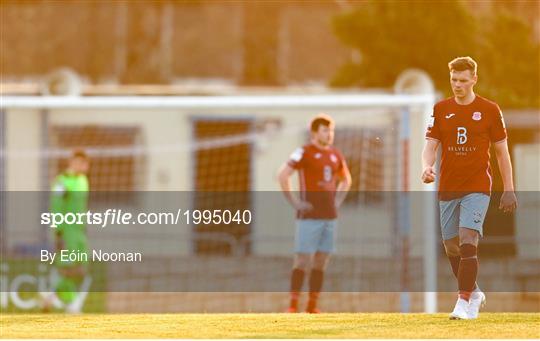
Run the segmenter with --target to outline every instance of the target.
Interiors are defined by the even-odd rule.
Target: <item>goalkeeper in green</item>
[[[44,309],[52,304],[65,307],[66,312],[73,313],[81,313],[82,303],[78,299],[78,289],[86,274],[86,262],[82,261],[70,262],[60,257],[61,252],[68,253],[88,253],[88,248],[86,232],[86,226],[82,224],[65,224],[58,225],[54,232],[56,255],[54,264],[58,271],[59,278],[55,286],[55,291],[44,304]],[[87,212],[87,207],[89,188],[87,174],[89,167],[89,158],[83,150],[75,150],[69,159],[67,169],[57,176],[52,185],[50,201],[50,213],[60,213],[64,215],[68,213],[82,213]],[[63,303],[58,305],[58,298]]]

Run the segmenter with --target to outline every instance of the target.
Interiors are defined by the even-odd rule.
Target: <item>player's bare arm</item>
[[[291,190],[290,177],[295,171],[295,169],[291,167],[287,164],[284,164],[280,169],[278,173],[278,180],[282,191],[287,200],[296,210],[303,211],[310,211],[313,207],[309,202],[300,200],[300,199],[294,196]]]
[[[338,184],[336,190],[335,204],[336,208],[339,208],[345,199],[350,188],[352,183],[351,175],[348,167],[344,167],[342,171],[338,175]]]
[[[440,141],[433,139],[428,139],[424,147],[422,155],[423,172],[421,177],[423,182],[427,184],[432,182],[435,180],[436,174],[434,167],[437,155],[437,150],[439,146]]]
[[[500,199],[499,209],[503,210],[506,213],[510,213],[514,211],[517,207],[517,199],[514,192],[514,189],[512,173],[512,168],[507,142],[508,141],[504,140],[494,144],[495,153],[496,155],[499,168],[503,182],[504,192]]]

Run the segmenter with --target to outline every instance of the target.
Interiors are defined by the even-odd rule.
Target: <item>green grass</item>
[[[466,321],[451,321],[446,314],[356,313],[339,313],[314,315],[306,314],[90,314],[74,316],[55,314],[1,314],[0,319],[0,333],[2,338],[540,338],[540,313],[482,313],[479,319]]]

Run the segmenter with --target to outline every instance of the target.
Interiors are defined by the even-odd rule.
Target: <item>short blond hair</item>
[[[476,75],[477,71],[477,64],[475,60],[469,56],[464,56],[466,57],[458,57],[449,62],[448,65],[450,71],[461,71],[470,70],[473,75]]]

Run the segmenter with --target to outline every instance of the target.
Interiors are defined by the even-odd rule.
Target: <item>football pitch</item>
[[[447,314],[356,313],[331,313],[329,314],[143,314],[97,314],[75,315],[45,314],[1,314],[0,319],[0,333],[2,338],[201,338],[470,338],[540,338],[540,313],[482,313],[478,320],[460,321],[450,321]]]

